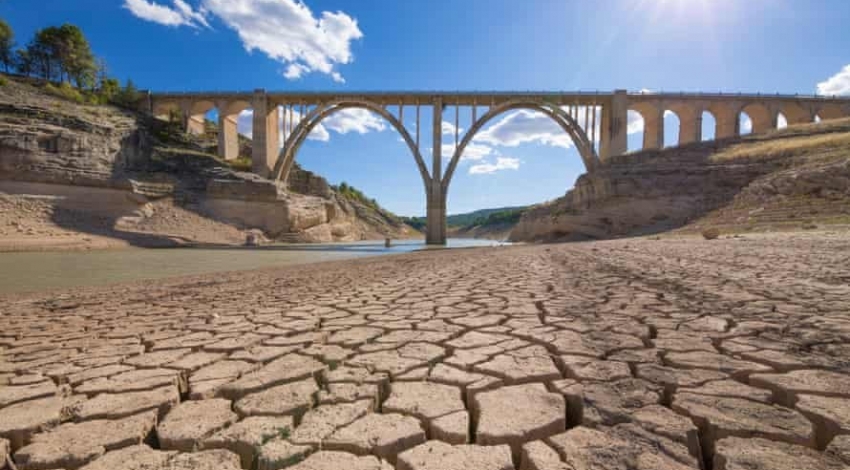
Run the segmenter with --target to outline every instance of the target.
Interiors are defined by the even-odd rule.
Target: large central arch
[[[366,109],[380,116],[396,129],[408,146],[414,157],[424,184],[427,189],[431,180],[429,173],[416,143],[401,122],[381,105],[377,103],[365,100],[337,100],[318,106],[306,114],[296,126],[291,135],[286,139],[273,169],[273,176],[276,181],[286,181],[294,163],[298,150],[314,128],[331,115],[346,109]]]
[[[442,192],[446,195],[453,175],[465,149],[472,141],[481,129],[496,117],[509,111],[521,109],[537,111],[549,117],[567,133],[573,141],[588,172],[594,170],[599,165],[600,161],[593,144],[587,136],[585,131],[572,116],[559,106],[553,104],[538,101],[518,100],[512,100],[497,106],[492,107],[472,125],[458,145],[447,168],[442,184]]]

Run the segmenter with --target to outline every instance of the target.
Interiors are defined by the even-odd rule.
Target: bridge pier
[[[442,124],[443,104],[440,98],[434,100],[433,106],[432,141],[432,168],[429,185],[426,194],[427,199],[426,206],[426,245],[445,245],[447,228],[445,193],[442,182]]]
[[[279,116],[277,105],[271,102],[263,89],[254,90],[252,99],[253,117],[252,160],[252,172],[267,178],[271,176],[280,148],[280,137]]]
[[[219,112],[218,152],[220,157],[225,160],[233,160],[239,157],[239,148],[237,124],[238,115],[229,115],[224,113],[225,106],[218,106]]]
[[[602,163],[606,162],[612,157],[622,155],[627,152],[628,108],[628,94],[626,90],[616,90],[613,94],[609,106],[603,106],[601,114],[601,124],[600,147],[599,158]]]

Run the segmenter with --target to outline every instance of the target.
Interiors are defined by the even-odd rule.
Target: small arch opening
[[[747,112],[743,111],[739,113],[738,124],[738,135],[747,135],[753,133],[753,122],[751,118]]]
[[[704,110],[701,115],[702,117],[702,130],[701,134],[702,138],[701,141],[708,141],[716,139],[716,131],[717,125],[716,120],[713,113],[707,110]]]
[[[664,128],[664,138],[663,147],[674,147],[680,145],[680,132],[681,124],[680,119],[677,113],[671,110],[665,110],[663,114]]]
[[[639,111],[630,109],[627,114],[627,152],[635,152],[643,150],[644,146],[644,135],[645,121],[643,116]]]

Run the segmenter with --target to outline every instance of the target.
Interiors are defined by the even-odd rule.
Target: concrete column
[[[778,113],[770,110],[763,113],[753,113],[749,115],[752,122],[752,134],[759,134],[768,132],[777,128]]]
[[[270,103],[264,90],[260,89],[254,92],[252,100],[253,113],[253,124],[252,169],[254,173],[266,177],[270,177],[279,152],[280,143],[279,116],[276,106]]]
[[[205,129],[204,122],[205,118],[205,114],[193,114],[192,111],[193,103],[189,102],[183,102],[180,104],[180,108],[182,119],[182,124],[186,133],[196,135],[200,135],[204,133]]]
[[[723,106],[712,109],[711,110],[714,115],[716,123],[715,138],[717,140],[735,137],[740,134],[739,115],[730,107]]]
[[[701,111],[695,108],[688,107],[688,108],[679,109],[677,112],[680,128],[679,127],[678,145],[683,145],[701,141],[702,123],[702,116]]]
[[[238,114],[225,115],[227,107],[225,103],[224,105],[218,106],[219,114],[218,152],[220,157],[226,160],[233,160],[239,157],[239,146],[237,124]]]
[[[438,98],[433,105],[432,139],[433,155],[431,177],[428,190],[426,192],[427,200],[426,207],[427,213],[426,236],[426,243],[430,245],[446,245],[446,194],[442,188],[442,156],[441,152],[442,142],[442,122],[443,102]]]
[[[644,128],[643,149],[648,150],[659,149],[663,147],[664,139],[664,131],[663,108],[646,108],[641,110],[644,120]]]
[[[602,112],[601,121],[600,160],[604,163],[611,157],[621,155],[627,153],[628,99],[627,90],[616,90],[613,95],[610,105],[604,106]]]

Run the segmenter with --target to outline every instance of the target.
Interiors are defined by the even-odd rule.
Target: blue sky
[[[846,0],[559,0],[384,0],[42,0],[6,0],[0,3],[0,15],[14,27],[19,43],[25,43],[37,28],[71,21],[84,29],[96,53],[105,59],[112,74],[152,90],[427,90],[584,90],[723,91],[809,93],[850,93],[850,33],[850,3]],[[476,150],[466,155],[451,184],[448,203],[450,214],[488,207],[541,202],[562,195],[584,170],[576,150],[545,118],[521,112],[499,118]],[[391,127],[365,112],[354,112],[325,123],[324,133],[307,142],[297,157],[300,164],[327,177],[333,183],[348,181],[400,215],[424,214],[424,190],[412,158]],[[640,145],[640,122],[636,119],[631,125],[630,149]],[[675,142],[675,117],[670,116],[665,142]],[[444,135],[444,143],[454,141],[451,133]],[[470,126],[465,113],[460,128]],[[444,117],[453,122],[453,110]]]

